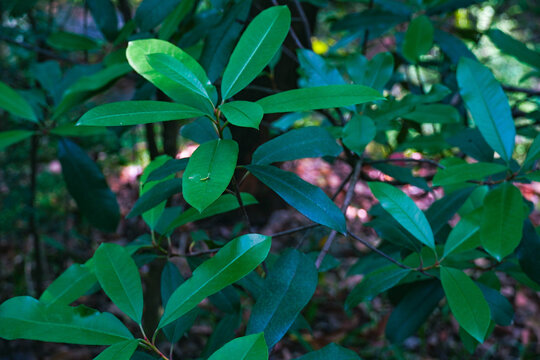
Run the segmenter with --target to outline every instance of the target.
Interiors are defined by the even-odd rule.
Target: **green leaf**
[[[321,189],[303,180],[295,174],[272,166],[258,165],[250,165],[245,167],[262,182],[274,191],[290,205],[296,209],[305,216],[313,221],[326,226],[339,232],[345,234],[347,230],[345,218],[343,214],[337,206],[328,197]]]
[[[370,87],[378,91],[382,91],[391,78],[394,70],[394,60],[393,56],[389,51],[384,53],[379,53],[368,61],[363,55],[351,56],[349,58],[346,62],[347,71],[351,77],[354,83]]]
[[[475,163],[465,163],[446,167],[445,169],[439,169],[433,179],[433,186],[445,186],[474,180],[476,181],[480,181],[489,176],[506,171],[508,167],[501,164],[481,162]]]
[[[162,40],[152,39],[130,41],[126,52],[126,56],[132,68],[138,73],[162,91],[172,99],[179,103],[195,107],[206,114],[213,116],[214,112],[213,106],[208,102],[201,103],[201,99],[199,95],[195,94],[184,86],[162,74],[150,65],[148,61],[148,56],[152,54],[163,54],[171,56],[184,65],[195,77],[199,83],[203,84],[205,89],[214,104],[217,99],[217,93],[215,88],[211,84],[203,68],[188,54],[171,43]]]
[[[202,358],[207,358],[213,353],[217,351],[228,342],[233,340],[240,325],[242,320],[240,313],[236,312],[229,314],[225,315],[217,324],[214,329],[208,341],[202,354]]]
[[[116,9],[114,5],[111,0],[88,0],[87,5],[96,24],[106,39],[111,42],[114,41],[118,34],[118,21],[117,16]]]
[[[345,84],[344,79],[336,68],[329,66],[325,59],[311,50],[305,49],[297,49],[298,60],[300,64],[300,70],[302,74],[302,78],[299,82],[300,87],[308,87],[330,85]]]
[[[514,311],[512,306],[510,302],[498,291],[492,288],[481,283],[477,282],[476,284],[480,289],[489,306],[492,317],[496,324],[503,326],[508,326],[512,324],[513,319],[514,315]]]
[[[369,186],[373,194],[380,203],[383,208],[408,231],[420,241],[434,250],[435,248],[433,232],[425,216],[412,200],[407,195],[397,188],[391,185],[380,182],[370,182]]]
[[[164,266],[161,277],[161,297],[163,306],[165,306],[173,292],[184,282],[184,280],[175,264],[169,261]],[[167,338],[171,343],[175,343],[179,341],[182,336],[190,329],[200,312],[198,308],[195,308],[186,314],[177,319],[172,323],[164,327],[163,331]]]
[[[195,0],[184,0],[179,3],[172,12],[170,12],[162,23],[158,31],[158,35],[159,39],[164,40],[168,40],[179,28],[179,26],[186,16],[189,14],[196,2]]]
[[[531,168],[535,161],[539,159],[540,157],[540,134],[535,137],[535,138],[533,142],[529,148],[526,158],[522,166],[522,168],[527,170]]]
[[[484,139],[478,128],[466,128],[445,139],[450,145],[457,147],[467,155],[481,162],[492,162],[494,157],[494,152]]]
[[[365,148],[375,137],[377,129],[373,121],[370,117],[363,115],[355,115],[348,122],[343,129],[343,134],[342,136],[343,144],[360,156],[361,156]]]
[[[224,115],[227,121],[234,125],[244,127],[249,127],[259,129],[259,125],[264,115],[263,110],[257,103],[245,101],[232,101],[234,102],[229,102],[222,105],[219,108]]]
[[[79,209],[92,225],[106,231],[114,231],[118,224],[120,217],[119,209],[115,194],[110,190],[104,177],[97,165],[88,156],[85,152],[74,143],[66,139],[61,139],[58,143],[58,157],[62,166],[62,174],[69,192],[75,200]]]
[[[253,154],[252,159],[252,163],[258,165],[264,165],[279,162],[299,159],[304,158],[312,158],[326,156],[336,157],[342,152],[342,148],[337,144],[335,140],[326,129],[316,126],[310,126],[289,131],[259,146]]]
[[[428,18],[424,15],[415,18],[410,23],[405,34],[402,51],[404,57],[410,62],[414,64],[418,61],[420,56],[428,52],[431,48],[433,44],[434,32],[433,26]]]
[[[173,159],[172,158],[167,161],[161,165],[150,171],[144,181],[141,177],[141,182],[146,184],[151,182],[156,181],[162,180],[176,174],[177,173],[186,169],[189,158]]]
[[[404,269],[393,264],[392,264],[371,272],[364,277],[361,282],[357,284],[349,294],[345,302],[345,310],[350,311],[351,310],[360,303],[364,301],[369,301],[381,293],[395,286],[406,276],[412,271],[409,269]]]
[[[442,104],[430,104],[428,105],[420,105],[416,107],[414,111],[407,114],[403,115],[403,118],[422,124],[427,123],[452,124],[460,123],[460,116],[458,110],[454,107],[450,105]]]
[[[512,254],[519,244],[522,237],[523,224],[525,217],[523,205],[523,199],[520,190],[510,183],[505,183],[495,189],[490,191],[485,197],[480,232],[481,243],[485,250],[499,261],[506,256]]]
[[[265,114],[272,113],[278,113],[303,111],[342,107],[352,105],[365,103],[385,99],[380,93],[373,89],[362,85],[346,85],[335,85],[319,86],[301,89],[288,90],[277,94],[268,96],[257,101],[258,104],[262,106]]]
[[[441,266],[440,273],[442,285],[451,311],[461,327],[477,340],[482,343],[487,333],[490,322],[490,309],[481,291],[478,287],[465,273],[460,270],[448,267]]]
[[[244,88],[256,78],[273,57],[280,47],[288,33],[290,25],[290,12],[286,6],[274,6],[259,13],[251,22],[240,38],[234,50],[224,71],[221,86],[222,99],[227,99],[233,96]]]
[[[129,331],[116,317],[109,313],[101,313],[84,306],[75,307],[56,305],[47,305],[27,296],[11,298],[0,305],[0,337],[7,340],[22,339],[88,345],[109,345],[133,339],[133,335]]]
[[[263,333],[259,333],[257,334],[249,335],[235,339],[229,342],[209,357],[208,360],[229,360],[233,358],[240,360],[268,360],[268,350]]]
[[[318,283],[318,272],[311,258],[292,248],[278,258],[270,270],[264,283],[264,289],[253,307],[247,327],[246,333],[251,334],[263,332],[267,343],[270,348],[279,342],[294,322],[300,312],[312,298]]]
[[[178,178],[166,180],[160,182],[144,193],[136,202],[127,217],[128,218],[133,218],[146,212],[157,206],[161,203],[167,200],[172,196],[182,191],[182,179]]]
[[[417,283],[409,287],[406,293],[392,312],[386,325],[385,333],[389,341],[393,343],[400,343],[416,333],[419,328],[423,324],[438,305],[440,301],[443,297],[444,293],[439,281],[435,280],[430,280]]]
[[[85,294],[96,284],[97,280],[93,268],[79,264],[73,264],[49,285],[38,300],[45,304],[68,305]]]
[[[74,33],[68,32],[60,31],[51,34],[47,37],[46,41],[48,45],[57,50],[64,51],[84,51],[96,49],[99,45],[96,41],[86,36]]]
[[[468,110],[487,143],[508,163],[511,159],[514,147],[516,131],[508,100],[500,85],[488,68],[476,61],[466,58],[462,58],[459,63],[457,70],[457,79],[462,97]]]
[[[108,131],[106,127],[80,127],[75,124],[71,123],[68,123],[61,125],[50,130],[50,133],[60,136],[69,137],[82,137],[87,136],[106,135]]]
[[[55,109],[52,118],[54,121],[73,107],[81,104],[85,101],[113,84],[116,80],[130,72],[131,70],[128,64],[121,63],[112,65],[91,75],[81,77],[63,93],[61,102]]]
[[[353,351],[340,346],[334,343],[331,343],[320,350],[311,352],[296,359],[297,360],[330,360],[328,359],[337,360],[360,360],[360,357]]]
[[[196,268],[192,277],[182,284],[170,297],[158,327],[160,329],[172,322],[192,309],[205,298],[217,292],[245,276],[261,263],[266,257],[269,251],[271,243],[271,237],[255,234],[247,234],[234,239],[226,245],[213,257]]]
[[[449,234],[444,247],[444,258],[453,253],[473,249],[480,244],[476,242],[476,235],[479,234],[480,226],[480,222],[475,218],[479,216],[469,216],[472,214],[469,214],[462,218]]]
[[[252,1],[250,0],[246,0],[235,3],[229,10],[227,10],[219,24],[213,30],[209,32],[204,41],[204,45],[200,59],[202,66],[206,69],[209,79],[213,82],[220,77],[227,64],[227,62],[242,31],[247,20]]]
[[[424,178],[414,176],[411,168],[407,167],[396,166],[389,163],[380,162],[380,163],[375,162],[371,164],[372,167],[395,179],[397,181],[410,184],[426,191],[432,191],[432,190],[425,180]]]
[[[185,105],[167,102],[144,100],[142,101],[132,101],[118,102],[101,105],[93,108],[84,114],[79,120],[77,125],[92,126],[120,126],[144,124],[164,121],[190,119],[204,115],[201,111]]]
[[[218,198],[225,191],[231,180],[236,166],[238,155],[238,144],[232,140],[222,140],[220,139],[207,142],[199,146],[191,156],[184,174],[182,183],[184,199],[192,206],[201,212]]]
[[[517,60],[534,68],[540,69],[540,53],[531,49],[522,41],[514,39],[513,37],[497,29],[490,29],[487,33],[490,39],[495,45],[498,48],[504,53],[516,58]]]
[[[203,219],[219,214],[231,211],[240,208],[237,197],[232,194],[224,194],[202,211],[200,212],[193,208],[188,209],[173,220],[168,227],[168,230],[171,230],[191,222],[197,221]],[[245,193],[241,193],[241,197],[243,205],[246,206],[259,203],[251,194]]]
[[[448,57],[449,57],[453,64],[458,64],[461,57],[465,57],[473,59],[476,59],[475,55],[471,52],[465,43],[459,38],[447,32],[443,31],[439,29],[435,29],[434,36],[434,41]]]
[[[95,356],[94,360],[130,360],[133,354],[137,348],[139,344],[139,340],[130,340],[118,343],[111,346],[106,349],[96,357]]]
[[[134,19],[141,32],[146,32],[154,28],[159,24],[177,7],[181,0],[143,0],[137,8]]]
[[[540,254],[540,237],[535,230],[534,226],[529,219],[525,219],[523,231],[523,237],[517,252],[519,263],[524,273],[533,280],[539,284],[540,284],[540,263],[538,260],[538,254]]]
[[[0,132],[0,151],[7,147],[11,145],[19,142],[31,137],[34,133],[33,131],[21,130],[14,130],[8,131]]]
[[[208,92],[213,90],[209,82],[203,83],[207,79],[199,80],[194,72],[186,65],[181,61],[174,57],[163,53],[155,53],[153,54],[147,54],[147,60],[149,65],[160,74],[164,76],[192,93],[200,98],[197,108],[213,107],[213,103]]]
[[[6,84],[0,81],[0,109],[3,109],[10,113],[14,115],[33,122],[39,122],[32,108],[28,102],[20,95],[14,90]]]
[[[97,279],[106,294],[118,307],[122,311],[135,321],[140,324],[142,320],[143,304],[143,297],[141,280],[137,266],[127,251],[122,246],[111,243],[104,243],[99,246],[94,255],[95,266],[94,267]]]

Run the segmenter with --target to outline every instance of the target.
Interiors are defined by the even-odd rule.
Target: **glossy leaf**
[[[268,349],[262,332],[257,334],[249,335],[235,339],[229,342],[209,357],[208,360],[229,360],[233,358],[240,360],[268,360]]]
[[[348,122],[343,129],[342,139],[345,146],[356,153],[357,155],[361,156],[365,148],[375,137],[377,129],[372,119],[367,116],[354,115]]]
[[[264,165],[279,162],[299,159],[304,158],[312,158],[326,156],[336,157],[342,152],[342,148],[337,144],[335,140],[326,129],[320,127],[313,126],[291,130],[259,146],[253,154],[252,163],[258,165]]]
[[[435,246],[433,232],[424,214],[408,196],[396,187],[385,183],[371,182],[369,186],[374,196],[380,203],[382,207],[408,231],[420,241],[434,250]]]
[[[76,137],[95,136],[99,135],[103,136],[107,134],[108,131],[106,127],[102,127],[96,126],[92,127],[76,126],[76,124],[70,123],[65,124],[61,125],[50,130],[50,133],[60,136],[69,137]]]
[[[252,1],[250,0],[245,0],[236,3],[226,12],[218,25],[206,36],[202,53],[200,59],[201,65],[206,69],[209,79],[213,82],[220,77],[227,64],[227,62],[242,31],[247,20]]]
[[[188,106],[174,103],[145,100],[140,101],[131,101],[111,103],[98,106],[85,113],[79,120],[77,125],[94,126],[120,126],[144,124],[164,121],[190,119],[204,115],[201,111]]]
[[[288,90],[277,94],[268,96],[257,101],[257,102],[263,109],[265,114],[315,110],[320,109],[334,108],[365,103],[384,99],[379,92],[371,88],[360,85],[335,85],[319,86],[301,89]]]
[[[410,287],[406,293],[392,312],[387,322],[385,332],[388,339],[393,343],[400,343],[416,333],[420,327],[427,319],[437,306],[444,295],[444,293],[439,281],[435,280],[429,280],[417,283]]]
[[[489,176],[506,171],[508,167],[504,165],[493,163],[478,162],[476,163],[465,163],[446,167],[445,169],[439,169],[433,180],[433,186],[442,186],[471,181],[471,180],[480,181]]]
[[[231,341],[235,338],[237,331],[242,321],[240,313],[236,312],[225,315],[219,322],[218,322],[209,338],[207,343],[202,354],[202,358],[207,358],[212,354],[217,351],[227,343]]]
[[[200,97],[200,104],[197,108],[205,108],[205,106],[213,107],[213,103],[208,92],[208,84],[201,81],[206,81],[206,78],[198,79],[194,71],[177,58],[163,53],[155,53],[153,54],[148,54],[147,57],[148,64],[157,72],[182,87],[191,92],[196,96]]]
[[[325,360],[329,359],[336,360],[360,360],[361,358],[353,351],[345,348],[334,343],[330,343],[330,344],[319,350],[311,352],[296,359],[297,360]]]
[[[7,340],[22,339],[88,345],[109,345],[133,339],[133,335],[129,331],[116,317],[109,313],[101,313],[84,306],[75,307],[56,305],[48,305],[28,296],[10,298],[0,306],[0,337]]]
[[[184,282],[170,297],[158,327],[160,329],[172,322],[192,309],[205,298],[217,292],[245,276],[261,263],[266,257],[269,251],[271,243],[271,237],[255,234],[249,234],[238,237],[227,244],[213,257],[196,268],[191,278]]]
[[[0,151],[11,145],[19,142],[31,137],[34,133],[33,131],[21,130],[13,130],[9,131],[0,132]]]
[[[499,261],[506,256],[510,255],[520,243],[522,236],[523,223],[525,218],[523,203],[523,199],[520,190],[512,184],[507,183],[500,186],[487,194],[484,201],[484,208],[481,221],[480,236],[482,245],[487,252]]]
[[[144,193],[136,202],[127,217],[128,219],[142,214],[167,200],[172,196],[182,191],[182,179],[175,178],[173,179],[165,180],[160,182]]]
[[[264,336],[269,347],[273,347],[284,336],[295,320],[302,309],[307,305],[314,293],[318,282],[318,272],[312,260],[306,255],[291,249],[278,258],[270,270],[264,283],[264,289],[253,307],[246,331],[249,334],[264,332]]]
[[[289,30],[291,18],[290,17],[290,12],[286,6],[274,6],[259,13],[250,23],[242,35],[235,48],[224,71],[221,86],[221,91],[223,99],[227,99],[233,96],[253,81],[270,61],[278,50],[283,42]]]
[[[242,127],[247,127],[259,129],[259,125],[264,115],[263,110],[257,103],[245,101],[234,101],[223,104],[219,107],[228,122],[234,125]]]
[[[127,251],[122,246],[111,243],[103,243],[96,251],[94,255],[95,269],[96,276],[102,288],[109,298],[126,314],[136,322],[140,324],[142,320],[143,302],[142,284],[137,266]]]
[[[238,154],[238,144],[232,140],[213,140],[205,143],[199,146],[191,156],[183,176],[182,184],[184,199],[192,206],[201,212],[221,196],[229,184],[233,175],[236,166]]]
[[[143,0],[138,7],[134,19],[137,25],[143,33],[152,29],[162,22],[176,7],[182,0]]]
[[[151,66],[148,61],[148,55],[155,54],[164,54],[172,57],[185,66],[195,77],[199,83],[203,84],[211,100],[215,103],[217,96],[216,90],[210,82],[203,68],[188,54],[171,43],[162,40],[152,39],[130,41],[126,52],[126,56],[130,64],[134,70],[162,91],[172,99],[178,103],[195,107],[206,114],[213,116],[214,109],[209,102],[201,103],[199,95],[195,94],[184,86],[162,74]]]
[[[0,82],[0,109],[3,109],[10,113],[14,115],[33,122],[37,122],[38,120],[31,106],[25,99],[9,86],[3,82]]]
[[[446,257],[450,254],[475,248],[479,243],[477,244],[475,237],[479,239],[480,221],[477,220],[469,215],[462,218],[452,230],[448,236],[444,248],[444,257]]]
[[[486,141],[506,162],[510,161],[513,152],[516,132],[508,100],[501,87],[488,68],[476,61],[466,58],[462,58],[459,63],[457,70],[457,79],[459,86],[461,95],[478,128]]]
[[[58,144],[58,157],[62,166],[62,174],[67,186],[68,191],[75,200],[79,209],[85,217],[89,220],[91,224],[105,231],[115,231],[120,218],[119,209],[115,194],[110,190],[104,177],[97,165],[91,160],[85,152],[74,143],[66,139],[62,139]]]
[[[328,197],[321,189],[303,180],[295,174],[272,166],[258,165],[250,165],[245,167],[262,182],[274,191],[289,204],[305,216],[313,221],[326,226],[341,233],[346,233],[347,229],[344,215],[337,206]]]
[[[516,58],[517,60],[534,68],[540,69],[540,52],[531,49],[522,41],[518,40],[498,29],[490,29],[487,34],[492,42],[504,53]]]
[[[232,194],[224,194],[202,211],[200,212],[193,208],[187,209],[172,221],[168,228],[169,229],[173,229],[181,226],[185,224],[207,218],[219,214],[231,211],[240,208],[237,197]],[[257,201],[251,194],[245,193],[241,193],[242,202],[244,206],[252,205],[257,203]]]
[[[466,188],[453,192],[436,201],[426,210],[425,214],[435,234],[445,226],[462,206],[469,197],[475,188],[471,186]]]
[[[492,162],[494,157],[494,151],[487,143],[480,132],[477,128],[466,128],[449,137],[445,138],[446,142],[453,146],[456,146],[467,155],[481,162]]]
[[[423,55],[429,51],[433,45],[434,29],[428,17],[422,15],[412,20],[409,25],[405,34],[402,51],[405,58],[412,63],[416,63],[421,55]]]
[[[481,291],[475,283],[463,272],[457,269],[446,267],[440,267],[441,282],[451,311],[454,316],[460,325],[465,330],[478,341],[482,343],[487,333],[491,318],[490,315],[490,309]]]
[[[68,305],[85,294],[96,284],[97,280],[93,268],[85,265],[77,264],[73,264],[51,283],[43,293],[39,299],[39,301],[45,304]]]
[[[133,354],[137,348],[139,344],[139,340],[130,340],[118,343],[111,346],[106,349],[96,357],[95,356],[94,360],[130,360]]]
[[[349,311],[363,301],[369,301],[381,293],[393,287],[401,281],[406,276],[411,272],[411,270],[402,268],[392,264],[376,270],[366,275],[353,289],[349,294],[345,302],[345,307],[346,311]]]
[[[416,107],[414,111],[404,115],[403,114],[403,118],[422,124],[427,123],[452,124],[460,123],[460,118],[459,113],[456,108],[450,105],[442,104],[430,104],[428,105],[421,105]]]

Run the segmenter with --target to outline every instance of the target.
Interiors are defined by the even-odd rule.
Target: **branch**
[[[290,34],[297,47],[303,49],[305,48],[300,41],[299,37],[297,35],[292,26],[291,26],[289,30],[289,34]],[[278,0],[272,0],[273,5],[278,6],[279,6],[279,3],[276,1]]]
[[[345,199],[341,209],[344,215],[353,197],[354,193],[354,189],[357,182],[359,178],[363,163],[363,159],[359,159],[356,163],[351,180],[350,179],[349,187],[347,191]],[[319,269],[335,238],[337,235],[337,231],[333,230],[332,231],[324,244],[323,248],[319,254],[315,263],[316,268]]]
[[[503,85],[503,88],[505,91],[512,92],[524,93],[528,95],[535,96],[540,96],[540,90],[536,89],[531,89],[513,86],[505,85]]]
[[[24,42],[19,42],[12,39],[3,35],[0,35],[0,40],[4,41],[9,44],[23,48],[30,51],[42,54],[46,56],[51,59],[69,62],[75,64],[82,64],[79,61],[69,58],[61,56],[54,52],[34,45]]]
[[[309,22],[305,13],[302,6],[298,0],[294,0],[295,5],[297,9],[301,19],[304,26],[304,30],[306,34],[306,37],[311,41],[312,36]]]

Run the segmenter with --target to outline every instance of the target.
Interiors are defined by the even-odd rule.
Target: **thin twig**
[[[531,89],[513,86],[505,85],[503,85],[503,88],[505,91],[512,92],[524,93],[528,95],[536,96],[540,96],[540,90],[536,89]]]
[[[307,39],[311,40],[310,41],[310,49],[311,47],[311,41],[312,35],[310,25],[302,6],[298,0],[294,0],[295,5],[297,9],[301,19],[304,26],[304,30],[306,34]]]
[[[443,169],[445,169],[445,167],[437,162],[433,160],[429,159],[424,159],[402,158],[386,158],[388,159],[374,160],[369,160],[371,159],[364,161],[368,164],[386,163],[391,162],[412,162],[429,164],[437,167]]]
[[[344,202],[341,209],[344,215],[353,197],[356,184],[359,178],[363,162],[363,159],[360,159],[356,162],[352,177],[349,183],[349,187],[346,194]],[[337,235],[337,231],[333,230],[332,231],[325,242],[323,248],[319,254],[315,263],[316,269],[320,268],[321,265],[324,258],[329,251],[332,244],[334,240]]]
[[[297,35],[292,26],[289,29],[289,33],[294,41],[298,48],[304,49],[305,48],[300,41],[300,40]],[[279,6],[279,3],[276,1],[278,0],[272,0],[273,5],[278,6]]]
[[[412,268],[404,264],[393,258],[389,255],[380,250],[369,242],[368,241],[361,238],[354,234],[349,231],[347,234],[350,237],[361,243],[374,252],[383,257],[389,261],[404,269],[412,269]]]
[[[367,27],[364,32],[364,36],[362,42],[362,54],[366,55],[367,51],[367,47],[369,34],[369,30]],[[372,9],[374,1],[375,0],[370,0],[368,7],[370,9]]]
[[[75,60],[70,58],[60,56],[53,52],[43,48],[24,42],[16,41],[10,38],[0,34],[0,40],[4,41],[9,44],[17,46],[33,52],[39,53],[46,56],[51,59],[59,60],[68,62],[76,64],[80,64],[81,62]]]
[[[247,226],[250,232],[254,232],[248,215],[242,199],[237,180],[236,179],[233,175],[232,180],[232,181],[234,188],[235,195],[237,199],[240,206],[240,208]]]

